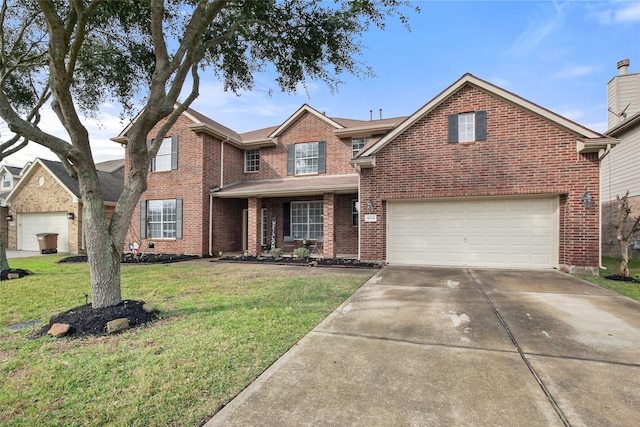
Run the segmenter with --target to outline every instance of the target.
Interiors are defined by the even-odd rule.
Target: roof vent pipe
[[[622,75],[626,75],[628,72],[628,68],[630,64],[630,60],[629,59],[625,59],[623,60],[622,60],[617,63],[617,67],[619,70],[619,74]]]
[[[370,121],[374,120],[373,119],[372,117],[373,111],[374,110],[370,109]]]
[[[382,108],[379,109],[380,120],[382,120]]]

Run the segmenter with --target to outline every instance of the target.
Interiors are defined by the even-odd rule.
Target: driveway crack
[[[481,292],[489,306],[496,316],[506,332],[521,358],[545,395],[547,399],[565,426],[570,427],[571,425],[561,409],[537,372],[528,359],[506,322],[497,309],[485,291],[480,285],[469,269],[466,269],[467,274],[471,277],[476,288]]]

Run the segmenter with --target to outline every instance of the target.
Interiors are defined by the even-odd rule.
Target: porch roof
[[[327,193],[349,194],[358,192],[358,174],[349,174],[345,175],[292,177],[277,179],[236,183],[222,188],[214,188],[210,192],[213,197],[228,198],[267,197],[284,197],[314,195],[319,195]]]

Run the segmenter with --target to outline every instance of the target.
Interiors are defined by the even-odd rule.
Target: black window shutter
[[[155,168],[155,156],[149,163],[149,171],[153,171]],[[146,144],[147,152],[149,151],[152,144],[153,140],[149,139],[147,141],[146,139]]]
[[[144,200],[140,202],[140,238],[142,239],[146,239],[147,237],[146,216],[146,203],[148,203]]]
[[[487,111],[482,110],[475,112],[475,141],[487,140]]]
[[[295,173],[295,145],[292,144],[287,146],[287,175],[294,175]]]
[[[326,141],[319,141],[318,144],[318,173],[326,173]]]
[[[458,115],[456,114],[452,114],[448,116],[448,142],[451,143],[457,143],[458,141]]]
[[[178,169],[178,136],[172,136],[171,141],[171,169],[173,170]]]
[[[183,239],[183,199],[176,199],[176,239],[181,240]]]
[[[290,236],[291,234],[290,217],[290,204],[288,201],[287,203],[283,203],[283,235],[286,236]]]

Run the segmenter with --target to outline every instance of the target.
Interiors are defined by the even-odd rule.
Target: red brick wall
[[[352,225],[352,200],[358,200],[358,194],[348,194],[346,195],[335,195],[334,221],[335,243],[335,249],[336,255],[354,255],[358,254],[358,227]]]
[[[574,266],[598,266],[598,155],[579,155],[576,151],[576,136],[542,119],[471,86],[465,86],[376,154],[376,168],[363,171],[361,178],[361,201],[370,199],[375,203],[378,223],[362,223],[362,258],[368,260],[385,260],[386,201],[392,199],[543,194],[567,194],[560,201],[560,232],[559,263]],[[447,143],[447,115],[479,110],[487,110],[487,140],[454,144]],[[581,197],[586,187],[594,199],[594,207],[585,210],[581,205]]]
[[[208,253],[209,207],[209,190],[220,183],[220,141],[203,134],[196,134],[186,127],[192,123],[188,118],[181,116],[166,137],[178,135],[178,169],[168,171],[150,172],[148,176],[148,189],[142,194],[140,201],[164,199],[183,199],[183,238],[179,240],[169,239],[153,239],[156,247],[150,251],[161,253],[178,253],[204,255]],[[139,206],[134,213],[131,229],[125,243],[125,250],[128,250],[128,242],[140,241],[140,211]],[[163,123],[162,121],[151,131],[150,136],[154,135]],[[145,250],[148,239],[144,239],[141,244]],[[225,146],[225,153],[234,153]]]
[[[351,174],[356,173],[349,162],[351,158],[351,139],[349,138],[343,140],[336,137],[333,133],[334,128],[323,120],[309,113],[305,113],[291,126],[278,137],[278,145],[274,147],[260,148],[260,170],[256,173],[244,173],[243,180],[249,181],[280,178],[287,177],[287,146],[290,144],[320,141],[326,141],[326,166],[326,175],[341,174]],[[243,171],[243,166],[238,170]]]

